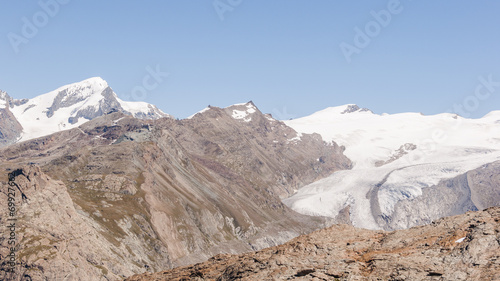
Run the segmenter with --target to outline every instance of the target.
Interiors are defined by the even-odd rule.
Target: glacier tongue
[[[466,119],[453,114],[443,114],[427,116],[417,113],[387,114],[379,115],[367,110],[360,111],[351,104],[327,109],[299,119],[283,121],[300,133],[320,133],[325,141],[334,141],[346,148],[344,154],[354,162],[353,170],[337,172],[327,178],[304,187],[283,202],[300,213],[314,215],[322,215],[334,217],[349,204],[352,222],[355,226],[372,229],[384,228],[386,222],[379,218],[390,219],[397,203],[405,200],[409,201],[419,197],[425,188],[435,186],[443,180],[453,178],[488,163],[500,160],[500,134],[499,125],[500,115],[494,112],[479,119]],[[400,149],[411,146],[412,150]]]

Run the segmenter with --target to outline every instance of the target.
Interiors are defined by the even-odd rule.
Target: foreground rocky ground
[[[469,212],[465,214],[441,219],[428,225],[390,232],[358,229],[348,225],[337,225],[296,238],[286,244],[269,248],[256,252],[237,255],[221,254],[203,263],[152,274],[136,275],[126,281],[201,280],[500,280],[500,207],[494,207],[478,212]]]

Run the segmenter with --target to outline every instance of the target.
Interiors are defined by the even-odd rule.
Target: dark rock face
[[[23,129],[21,125],[9,109],[9,105],[13,103],[13,100],[7,93],[0,91],[0,104],[5,104],[5,107],[0,106],[0,147],[14,143],[21,135]]]
[[[470,186],[470,190],[471,200],[474,204],[479,210],[494,206],[498,206],[500,203],[500,161],[499,161],[482,166],[482,167],[468,172],[467,177],[468,185]]]
[[[500,207],[495,207],[479,212],[470,212],[463,215],[441,219],[429,225],[390,232],[365,230],[346,225],[337,225],[296,238],[286,244],[269,248],[256,252],[237,255],[218,255],[203,263],[156,273],[131,276],[127,281],[200,280],[454,280],[500,280]]]
[[[357,105],[348,105],[346,108],[341,114],[346,114],[356,112],[373,112],[369,109],[365,108],[361,108]]]
[[[69,123],[73,124],[77,123],[79,118],[83,118],[90,120],[103,115],[109,112],[118,111],[128,114],[140,119],[155,119],[159,116],[167,117],[170,115],[164,114],[151,104],[148,112],[131,113],[124,109],[118,101],[113,90],[109,86],[99,93],[95,93],[104,97],[99,103],[97,107],[92,106],[83,108],[76,112],[73,116],[69,117]],[[49,118],[60,108],[69,107],[79,102],[85,101],[88,97],[80,95],[78,92],[74,92],[64,89],[55,97],[51,106],[46,113]]]
[[[403,156],[416,149],[418,147],[414,144],[410,143],[405,143],[407,144],[401,145],[398,149],[394,151],[390,158],[384,161],[380,160],[376,162],[375,161],[375,166],[378,167],[388,164],[389,164],[397,160]]]
[[[498,206],[500,203],[500,160],[483,166],[451,179],[442,180],[439,184],[430,187],[424,188],[421,196],[408,200],[401,200],[395,205],[394,212],[390,218],[385,218],[385,225],[387,230],[406,228],[410,226],[417,225],[428,224],[434,219],[440,217],[462,214],[468,211],[482,210],[489,207]]]
[[[70,122],[72,124],[77,123],[79,118],[84,118],[88,120],[91,120],[97,117],[101,116],[114,109],[118,111],[124,112],[124,111],[120,104],[116,99],[116,97],[113,91],[110,87],[106,87],[101,94],[105,98],[99,102],[99,108],[90,107],[79,110]],[[64,104],[58,104],[55,100],[53,106],[60,106],[64,107]],[[76,100],[74,101],[66,100],[71,105],[77,102]]]
[[[26,182],[25,187],[29,194],[21,212],[25,221],[25,239],[34,239],[29,233],[36,233],[38,245],[52,249],[40,254],[32,253],[28,245],[20,247],[19,253],[25,257],[20,267],[40,267],[37,277],[52,278],[55,273],[76,276],[72,280],[116,280],[136,273],[159,270],[202,261],[220,253],[256,250],[283,243],[297,236],[331,224],[329,220],[297,214],[283,204],[279,198],[288,196],[303,185],[326,176],[337,170],[351,168],[351,163],[342,153],[344,148],[323,142],[319,135],[299,135],[281,122],[264,115],[252,103],[222,109],[215,107],[190,119],[178,120],[167,118],[155,120],[140,120],[117,112],[93,119],[78,128],[15,144],[0,149],[0,170],[13,169],[35,163],[37,173],[43,174],[44,186],[35,182]],[[74,231],[90,234],[84,241],[72,240],[72,247],[63,248],[64,241],[78,235]],[[58,224],[63,224],[67,235],[52,235],[59,232],[50,229]],[[53,200],[40,192],[56,192],[65,198]],[[41,222],[50,216],[51,222],[48,228],[34,230]],[[44,206],[49,206],[54,210],[74,209],[68,218],[64,212],[49,212]],[[7,183],[6,172],[0,179]],[[37,218],[35,208],[42,210]]]

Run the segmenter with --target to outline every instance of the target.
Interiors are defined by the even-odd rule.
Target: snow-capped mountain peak
[[[103,90],[109,86],[105,80],[100,77],[92,77],[79,82],[74,83],[60,87],[52,92],[61,92],[65,90],[70,94],[82,97],[89,96],[95,93]]]
[[[32,116],[33,113],[41,113],[50,118],[54,115],[56,111],[61,110],[65,111],[64,108],[71,108],[70,115],[74,115],[79,110],[93,106],[98,106],[99,102],[107,98],[102,92],[110,86],[101,78],[95,77],[76,83],[64,86],[45,94],[40,95],[30,100],[17,110],[15,111],[21,114],[20,109],[22,109],[22,114],[24,114]],[[112,93],[111,97],[115,97]],[[35,118],[39,118],[42,116],[38,116]],[[68,116],[72,118],[76,116]],[[69,112],[63,112],[66,114]],[[42,109],[41,111],[37,109]]]
[[[109,87],[108,83],[103,79],[99,77],[93,77],[80,82],[72,84],[62,87],[57,91],[64,94],[62,101],[68,101],[72,99],[85,99],[97,95],[94,99],[96,100],[100,100],[104,97],[101,94],[103,90]]]
[[[153,105],[143,102],[131,102],[120,100],[105,80],[99,77],[93,77],[82,81],[66,85],[47,93],[40,95],[28,100],[13,100],[5,94],[0,94],[0,106],[9,106],[10,110],[18,121],[22,126],[22,136],[20,140],[26,140],[53,133],[59,131],[76,127],[92,119],[105,114],[111,111],[115,110],[143,119],[155,119],[163,117],[172,117],[160,110]]]

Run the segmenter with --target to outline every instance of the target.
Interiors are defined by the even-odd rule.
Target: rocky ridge
[[[440,219],[429,225],[389,232],[360,229],[347,225],[336,225],[294,239],[282,245],[255,252],[236,255],[227,254],[215,256],[206,262],[162,272],[131,276],[125,281],[226,280],[454,280],[500,280],[500,207],[494,207],[480,212],[469,212],[463,215]]]

